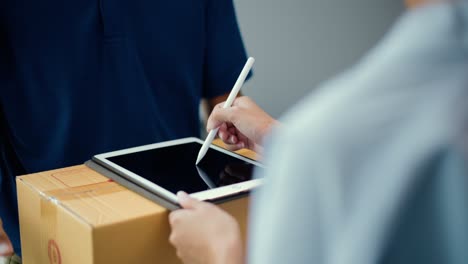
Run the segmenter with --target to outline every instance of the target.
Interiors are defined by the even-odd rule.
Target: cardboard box
[[[170,231],[168,220],[168,210],[134,193],[83,165],[72,167],[17,177],[18,194],[23,260],[24,264],[92,264],[120,263],[124,264],[147,263],[180,263],[175,253],[175,249],[168,242]],[[243,198],[220,205],[238,220],[245,235],[248,203],[248,198]]]

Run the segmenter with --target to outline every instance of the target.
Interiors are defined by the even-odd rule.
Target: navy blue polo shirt
[[[14,176],[82,163],[95,154],[128,147],[191,136],[199,136],[198,106],[201,98],[212,98],[229,92],[245,62],[246,56],[236,19],[232,0],[78,0],[72,1],[50,0],[5,0],[0,3],[0,155],[0,215],[17,251],[20,245]]]

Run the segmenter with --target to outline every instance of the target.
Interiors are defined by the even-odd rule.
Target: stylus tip
[[[203,145],[198,154],[197,159],[195,165],[199,165],[198,164],[204,157],[208,150],[209,146],[210,145]]]
[[[198,165],[202,158],[203,157],[199,155],[197,158],[195,165]]]

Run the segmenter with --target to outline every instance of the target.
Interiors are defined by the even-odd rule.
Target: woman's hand
[[[270,131],[274,125],[278,124],[278,122],[270,116],[251,100],[250,98],[244,96],[236,99],[231,107],[224,109],[223,107],[223,103],[218,104],[213,110],[208,120],[207,127],[207,131],[220,127],[218,135],[228,147],[231,150],[236,150],[246,148],[257,151],[261,148],[264,139],[270,132]]]
[[[243,264],[243,257],[242,242],[239,227],[235,219],[230,215],[213,204],[198,201],[190,197],[185,192],[178,192],[179,203],[184,208],[173,212],[169,215],[169,221],[172,228],[171,234],[169,239],[171,244],[176,248],[178,257],[186,264],[192,263],[197,264]]]

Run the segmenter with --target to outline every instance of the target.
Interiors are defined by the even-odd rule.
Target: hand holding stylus
[[[223,106],[223,108],[229,108],[232,104],[237,96],[247,77],[255,61],[251,56],[247,61],[237,80],[226,101]],[[196,165],[202,160],[209,148],[211,144],[218,132],[219,128],[218,127],[211,130],[201,148],[197,158]]]
[[[208,119],[207,128],[208,131],[219,127],[219,131],[218,134],[220,138],[226,145],[229,150],[233,151],[245,148],[253,150],[257,152],[262,149],[262,145],[265,137],[269,134],[272,128],[279,123],[259,107],[254,101],[244,95],[243,97],[236,98],[231,108],[223,108],[221,104],[216,106]]]

